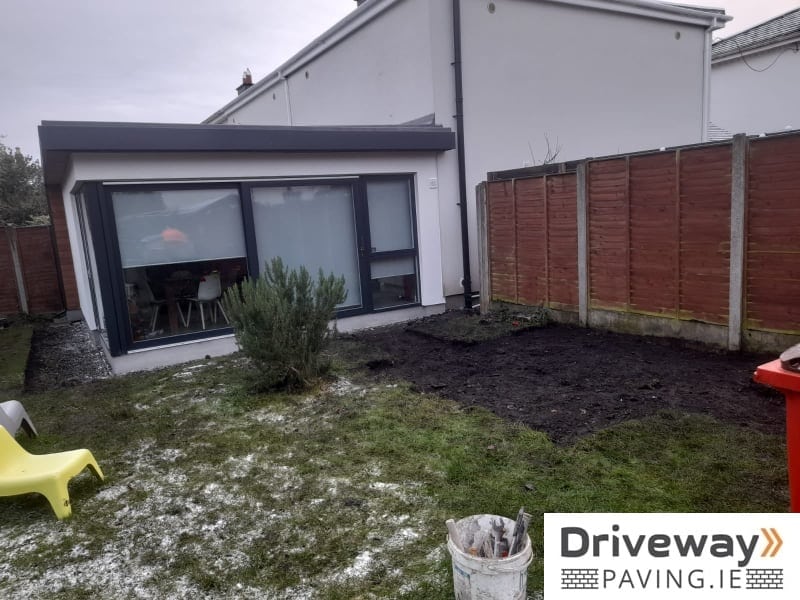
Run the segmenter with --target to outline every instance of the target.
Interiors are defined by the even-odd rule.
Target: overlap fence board
[[[493,248],[500,253],[490,259],[492,298],[577,312],[578,321],[585,325],[610,323],[643,331],[711,340],[731,348],[778,346],[800,337],[800,132],[755,138],[740,136],[729,142],[698,145],[526,169],[492,173],[489,189],[495,189],[489,208]]]
[[[530,178],[487,184],[488,219],[492,296],[496,300],[504,300],[530,305],[539,305],[574,310],[578,307],[576,197],[576,179],[574,173]]]
[[[550,307],[577,309],[578,305],[577,238],[577,211],[576,178],[575,174],[564,174],[545,177],[545,183],[547,206],[547,236],[547,302]]]
[[[627,160],[623,158],[589,163],[587,176],[588,210],[589,286],[590,306],[598,308],[624,308],[628,307],[629,271],[628,259],[629,237],[629,216],[628,167]]]
[[[749,149],[746,256],[746,326],[750,329],[770,331],[800,331],[800,274],[797,267],[800,262],[800,136],[782,138],[752,140]]]
[[[516,197],[517,249],[518,263],[518,299],[521,304],[536,305],[547,301],[547,218],[545,177],[513,180]]]
[[[727,324],[730,275],[731,166],[731,146],[717,146],[710,148],[686,150],[680,152],[680,259],[680,294],[679,299],[680,317],[719,324]]]
[[[18,245],[26,293],[28,298],[28,309],[31,314],[42,314],[61,311],[64,307],[62,302],[55,257],[52,241],[50,227],[28,227],[17,230]]]
[[[629,166],[629,185],[630,193],[629,227],[630,233],[629,260],[630,278],[629,282],[630,308],[637,311],[658,314],[677,313],[678,247],[678,197],[675,153],[670,152],[631,158]]]
[[[487,195],[490,209],[488,221],[489,231],[489,253],[491,264],[491,284],[495,299],[514,302],[518,301],[517,290],[516,223],[513,189],[513,182],[508,181],[488,184]]]

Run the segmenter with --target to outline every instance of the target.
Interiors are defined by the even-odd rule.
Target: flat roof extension
[[[440,126],[400,125],[356,126],[268,126],[191,124],[132,123],[61,121],[43,121],[38,129],[45,184],[61,183],[70,155],[74,153],[181,153],[202,152],[225,153],[229,152],[296,153],[394,152],[440,152],[455,149],[455,136],[452,130]]]

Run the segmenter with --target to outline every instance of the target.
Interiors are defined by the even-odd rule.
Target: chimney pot
[[[253,86],[252,76],[248,67],[243,73],[242,77],[242,81],[241,85],[237,87],[237,94],[239,95],[248,89]]]

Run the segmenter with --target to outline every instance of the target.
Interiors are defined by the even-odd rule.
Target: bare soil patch
[[[775,357],[723,352],[695,343],[672,339],[634,336],[560,325],[531,328],[524,327],[493,339],[479,340],[474,334],[462,340],[445,332],[464,330],[463,317],[448,314],[427,323],[377,329],[355,336],[370,347],[370,359],[364,363],[380,376],[407,379],[421,391],[436,393],[456,401],[466,407],[481,406],[506,419],[522,422],[534,429],[546,432],[555,443],[564,444],[621,422],[645,417],[665,410],[709,415],[721,421],[780,436],[786,428],[783,396],[751,381],[756,366]],[[497,324],[488,319],[487,326],[497,330]]]

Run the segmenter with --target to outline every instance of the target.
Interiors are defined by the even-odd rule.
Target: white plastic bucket
[[[455,600],[526,600],[527,586],[527,570],[532,561],[531,539],[527,535],[523,548],[515,555],[505,558],[481,558],[464,552],[459,543],[452,540],[448,534],[447,546],[452,559]],[[477,515],[456,521],[457,532],[463,537],[468,527],[474,526],[476,519],[481,530],[490,530],[492,519],[502,519],[508,532],[513,532],[515,521],[507,518],[494,515]]]

